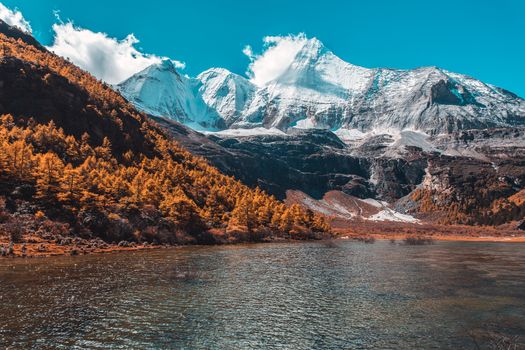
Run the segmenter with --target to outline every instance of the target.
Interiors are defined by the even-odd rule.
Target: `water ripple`
[[[194,247],[104,255],[27,260],[0,260],[0,347],[46,349],[371,349],[473,348],[467,332],[495,324],[503,331],[525,336],[525,258],[521,244],[506,245],[486,243],[441,243],[425,247],[393,246],[382,241],[372,245],[342,241],[334,247],[320,243],[253,245],[222,247]]]

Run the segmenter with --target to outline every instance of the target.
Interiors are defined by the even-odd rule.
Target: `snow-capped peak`
[[[303,70],[308,69],[315,66],[320,58],[330,52],[326,50],[323,44],[315,38],[304,40],[299,50],[296,54],[288,68],[285,72],[294,71],[299,71]],[[279,76],[276,80],[280,80]]]
[[[150,66],[116,86],[118,90],[139,108],[152,115],[172,118],[188,125],[198,130],[216,130],[224,128],[224,122],[217,113],[209,109],[195,88],[194,80],[178,73],[175,66],[171,60],[164,60],[159,63]]]
[[[204,85],[209,81],[218,79],[223,82],[229,80],[239,81],[248,84],[252,84],[246,78],[232,72],[224,68],[211,68],[201,73],[197,76],[196,80],[201,81]]]
[[[446,133],[464,129],[525,125],[525,101],[512,93],[461,74],[453,73],[434,67],[425,67],[412,70],[372,69],[361,67],[345,62],[330,51],[317,39],[300,35],[283,37],[269,37],[265,39],[266,49],[261,55],[251,55],[250,80],[222,68],[212,68],[192,78],[180,75],[171,61],[165,60],[138,73],[118,86],[122,94],[148,113],[169,117],[201,129],[271,127],[285,130],[291,127],[320,128],[335,130],[357,130],[364,133],[380,129],[421,131],[430,134]]]
[[[153,65],[160,69],[164,69],[173,72],[177,72],[176,66],[171,59],[163,59],[160,64]]]
[[[240,118],[243,111],[251,101],[255,94],[256,88],[248,79],[222,68],[212,68],[198,75],[197,80],[198,91],[207,105],[215,110],[223,119],[227,124],[231,124]]]

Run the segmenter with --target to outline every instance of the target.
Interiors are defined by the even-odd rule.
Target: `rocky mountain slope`
[[[327,193],[339,192],[342,197],[349,196],[357,200],[374,201],[387,204],[384,210],[391,209],[399,214],[411,217],[409,221],[469,224],[496,224],[522,219],[525,212],[525,202],[513,200],[524,187],[525,175],[525,128],[505,128],[461,131],[446,135],[427,137],[426,141],[433,149],[405,145],[389,135],[376,135],[373,139],[355,144],[344,143],[332,131],[315,129],[290,131],[286,134],[239,136],[225,136],[217,133],[204,135],[173,121],[157,118],[160,124],[166,127],[191,152],[205,157],[223,172],[234,176],[250,186],[258,186],[292,203],[299,203],[323,214],[334,212],[335,202],[327,201],[320,205]],[[384,220],[394,221],[395,214],[379,216]],[[354,214],[357,209],[352,205],[343,210]],[[344,207],[352,201],[342,200],[336,205]],[[356,215],[348,215],[348,219],[364,219]],[[335,210],[336,217],[340,218],[342,210]],[[390,156],[394,148],[397,155]],[[325,210],[331,204],[333,210]]]
[[[117,87],[128,99],[169,127],[190,150],[207,158],[216,166],[252,186],[257,185],[281,198],[298,191],[311,200],[298,200],[302,196],[294,195],[293,203],[301,203],[315,210],[335,202],[318,203],[331,191],[361,199],[385,202],[400,215],[412,215],[422,220],[446,223],[495,224],[523,218],[523,206],[508,198],[522,189],[525,178],[523,128],[525,124],[525,101],[511,92],[466,76],[434,67],[426,67],[412,70],[368,69],[344,62],[315,39],[305,39],[288,67],[275,78],[260,85],[223,69],[211,69],[193,78],[181,75],[167,63],[152,66],[132,77]],[[191,131],[179,133],[184,127],[166,119],[178,121],[204,133],[207,137]],[[166,88],[172,80],[177,81],[177,89]],[[345,208],[352,214],[355,208]]]
[[[182,145],[194,154],[205,158],[224,173],[235,177],[250,186],[257,186],[291,203],[299,203],[321,213],[331,212],[338,216],[348,213],[348,218],[357,218],[364,207],[370,214],[362,219],[420,222],[425,221],[472,224],[498,224],[523,218],[525,203],[520,200],[525,178],[524,101],[512,93],[467,77],[432,67],[406,71],[362,68],[342,61],[315,39],[306,40],[289,67],[277,77],[261,86],[223,69],[211,69],[194,78],[181,75],[169,60],[147,68],[119,85],[117,89],[140,109],[150,115]],[[25,116],[32,116],[41,124],[55,119],[66,133],[79,138],[84,131],[91,135],[93,147],[102,145],[105,136],[110,138],[116,161],[125,161],[127,151],[149,157],[158,155],[160,145],[143,133],[147,117],[120,101],[109,87],[98,85],[82,76],[72,84],[71,79],[41,72],[30,77],[35,82],[24,88],[24,80],[17,74],[19,65],[6,59],[4,66],[15,81],[21,81],[20,89],[4,89],[3,113],[13,113],[16,122],[26,122]],[[87,83],[101,96],[110,96],[112,100],[100,103],[93,100],[90,90],[72,90]],[[189,198],[204,212],[209,203],[200,191]],[[36,109],[20,97],[32,91],[26,98],[41,101]],[[58,92],[40,87],[42,81],[60,88]],[[225,209],[232,210],[239,203],[229,203]],[[120,117],[130,112],[135,118]],[[68,117],[78,111],[77,119]],[[99,120],[101,114],[110,116]],[[154,127],[155,133],[164,133]]]

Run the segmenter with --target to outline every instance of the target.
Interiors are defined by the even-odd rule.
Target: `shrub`
[[[365,236],[364,243],[369,244],[374,244],[376,240],[374,237],[370,236],[366,237]]]
[[[409,236],[404,239],[404,243],[407,245],[429,245],[434,244],[434,240],[430,237],[420,236]]]
[[[368,244],[374,244],[376,240],[375,237],[371,236],[360,236],[356,238],[354,238],[358,241]]]
[[[4,230],[8,235],[10,242],[17,243],[19,243],[22,239],[23,234],[24,230],[23,223],[19,218],[15,216],[16,217],[11,217],[8,222],[3,225],[4,226]]]
[[[46,219],[46,217],[45,213],[39,210],[35,214],[35,219],[37,219],[39,221]]]

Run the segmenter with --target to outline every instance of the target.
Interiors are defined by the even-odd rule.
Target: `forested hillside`
[[[99,237],[109,242],[130,241],[144,241],[164,243],[184,243],[271,239],[275,237],[308,238],[327,231],[328,227],[322,218],[297,206],[288,207],[258,189],[251,189],[232,178],[222,174],[203,159],[192,155],[181,147],[153,122],[140,113],[109,87],[65,60],[45,50],[18,39],[0,33],[0,212],[1,231],[17,239],[30,232],[44,232],[42,226],[57,228],[61,235],[80,236],[86,238]]]

